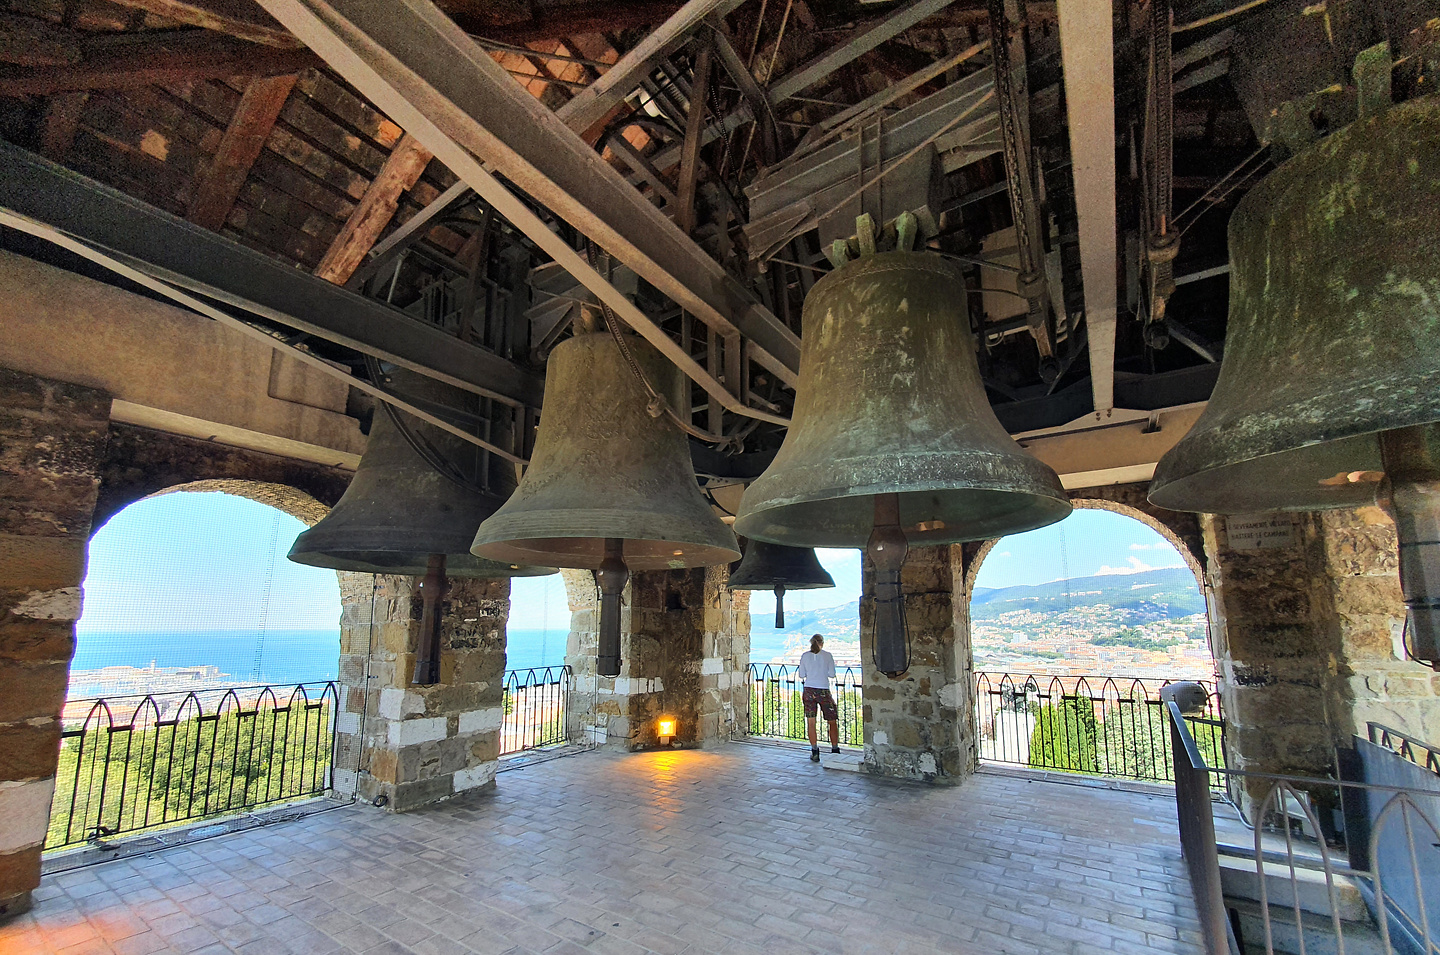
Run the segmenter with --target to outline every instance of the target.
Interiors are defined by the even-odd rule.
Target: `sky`
[[[124,509],[97,532],[91,543],[79,631],[105,633],[137,631],[258,630],[262,625],[269,630],[338,630],[341,604],[336,572],[293,563],[285,556],[304,523],[266,505],[224,493],[177,492],[144,499]]]
[[[1186,566],[1179,552],[1157,532],[1138,520],[1109,511],[1077,508],[1064,520],[1044,528],[1003,538],[984,559],[976,580],[976,587],[994,588],[1045,583],[1063,578],[1136,573],[1154,569]]]
[[[121,512],[96,534],[91,544],[80,632],[260,629],[281,630],[337,629],[341,605],[335,573],[290,562],[284,557],[303,523],[265,505],[227,494],[178,492],[140,501]],[[991,588],[1042,583],[1068,576],[1122,574],[1185,565],[1178,552],[1159,534],[1136,519],[1105,511],[1078,508],[1064,521],[1039,530],[1004,538],[984,559],[976,585]],[[513,630],[568,630],[569,612],[562,578],[558,575],[513,580],[510,625]],[[798,611],[827,608],[854,600],[860,593],[860,551],[819,549],[816,554],[837,583],[834,590],[797,591],[787,595],[787,609]],[[773,614],[774,598],[770,591],[755,591],[751,598],[752,615]]]

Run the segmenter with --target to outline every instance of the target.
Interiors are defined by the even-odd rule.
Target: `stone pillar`
[[[972,723],[968,627],[964,626],[963,573],[958,546],[912,548],[901,570],[911,654],[911,668],[897,680],[876,672],[873,666],[874,566],[865,560],[860,615],[860,648],[863,676],[864,770],[875,775],[957,784],[974,770],[976,754]]]
[[[497,768],[503,711],[503,675],[505,667],[505,627],[509,604],[509,580],[450,580],[442,605],[440,683],[429,687],[410,685],[418,646],[422,606],[417,577],[342,574],[341,711],[338,716],[336,787],[399,812],[493,785]]]
[[[29,908],[31,891],[39,884],[40,865],[57,771],[60,725],[74,643],[74,622],[79,617],[88,540],[108,426],[109,398],[98,391],[0,369],[0,922]]]
[[[1367,721],[1380,722],[1424,740],[1440,740],[1440,679],[1429,668],[1406,659],[1401,643],[1403,614],[1393,522],[1377,507],[1280,517],[1294,532],[1276,536],[1277,546],[1253,548],[1232,542],[1226,518],[1204,518],[1206,548],[1210,558],[1212,637],[1221,673],[1230,755],[1239,767],[1267,772],[1328,775],[1334,767],[1334,747],[1348,748],[1353,734],[1365,735]]]
[[[570,702],[572,739],[634,751],[658,746],[657,721],[662,714],[677,718],[677,745],[696,746],[725,740],[748,725],[748,688],[749,626],[748,597],[726,591],[727,567],[634,573],[624,593],[621,623],[621,674],[614,678],[597,674],[599,599],[590,571],[564,571],[573,619],[565,657],[575,677]]]

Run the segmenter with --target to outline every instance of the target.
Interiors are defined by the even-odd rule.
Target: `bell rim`
[[[732,581],[726,584],[726,589],[751,591],[768,590],[773,589],[776,585],[784,583],[785,591],[827,589],[833,589],[837,586],[832,579],[830,583],[793,583],[789,581],[778,581],[773,579],[768,581],[744,582],[736,583]]]
[[[523,542],[602,542],[607,538],[590,535],[563,537],[552,536],[515,537],[475,544],[470,553],[481,559],[523,563],[544,560],[548,566],[570,569],[597,569],[602,558],[599,553],[582,553],[583,548],[575,547],[568,551],[560,549],[526,549]],[[739,549],[732,550],[712,543],[679,541],[671,539],[621,537],[628,544],[651,544],[666,548],[677,546],[685,549],[681,555],[650,555],[632,552],[622,554],[627,567],[632,572],[691,569],[732,563],[740,557]]]
[[[1064,519],[1075,509],[1062,487],[1059,497],[1008,488],[997,488],[910,485],[898,492],[893,486],[848,489],[826,497],[807,495],[803,500],[771,503],[744,512],[736,520],[736,532],[752,539],[780,545],[837,548],[865,548],[870,530],[865,530],[863,538],[838,532],[830,536],[801,527],[795,532],[804,536],[783,539],[756,528],[763,520],[768,526],[777,516],[775,512],[794,509],[807,505],[849,499],[861,499],[879,494],[898,493],[903,497],[911,493],[924,494],[935,491],[1004,493],[1016,497],[1028,498],[1027,505],[1009,513],[1017,515],[1033,515],[1030,519],[1017,522],[1003,530],[978,533],[963,530],[962,526],[927,531],[906,529],[907,540],[914,546],[927,546],[995,539],[1044,527]]]
[[[367,554],[415,554],[409,551],[385,551],[372,549],[367,551],[353,551],[343,552],[353,556],[343,556],[334,552],[308,551],[288,553],[287,560],[307,566],[353,573],[382,574],[396,576],[424,576],[428,569],[425,562],[408,563],[399,567],[367,560],[354,555]],[[465,552],[445,553],[447,560],[446,575],[452,578],[475,579],[493,579],[549,576],[560,572],[558,567],[522,564],[517,567],[508,562],[494,561]]]

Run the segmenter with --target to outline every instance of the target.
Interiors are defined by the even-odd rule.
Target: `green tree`
[[[1108,707],[1103,715],[1098,742],[1100,769],[1104,774],[1153,781],[1169,781],[1173,779],[1173,762],[1169,721],[1164,708],[1155,702],[1123,700]],[[1210,766],[1222,766],[1217,735],[1208,724],[1196,724],[1192,722],[1190,728],[1200,752]]]
[[[1098,724],[1092,702],[1088,699],[1064,699],[1057,705],[1043,705],[1038,708],[1029,746],[1029,766],[1087,773],[1099,773],[1097,750]]]

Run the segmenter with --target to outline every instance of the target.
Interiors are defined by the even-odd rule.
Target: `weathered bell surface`
[[[731,590],[772,590],[776,597],[775,628],[785,628],[784,607],[784,595],[787,591],[831,588],[835,586],[831,576],[820,564],[814,549],[792,547],[755,540],[745,543],[743,560],[730,576],[727,586]]]
[[[1151,487],[1150,501],[1165,508],[1226,514],[1288,509],[1308,510],[1373,503],[1383,470],[1379,432],[1440,422],[1440,192],[1440,97],[1413,100],[1346,127],[1292,158],[1253,189],[1239,204],[1229,226],[1231,277],[1229,323],[1221,372],[1209,404],[1190,432],[1159,462]]]
[[[464,487],[435,470],[408,441],[383,406],[376,408],[368,443],[353,480],[328,516],[297,537],[288,558],[302,564],[356,572],[424,576],[432,553],[445,555],[444,573],[449,577],[490,578],[552,574],[556,569],[478,559],[468,552],[474,531],[514,487],[513,467],[491,467],[492,497]],[[472,444],[399,411],[410,432],[462,470],[473,469],[477,450]],[[464,393],[417,373],[398,370],[391,375],[397,393],[434,402],[455,401]]]
[[[751,539],[746,544],[740,565],[730,576],[727,586],[732,590],[769,590],[778,584],[789,590],[834,588],[833,578],[820,564],[813,548],[790,547]]]
[[[607,332],[579,335],[556,346],[548,361],[542,417],[531,462],[514,495],[480,526],[471,551],[481,557],[515,563],[598,569],[606,557],[606,541],[623,541],[619,555],[630,572],[729,563],[740,556],[734,534],[718,518],[698,488],[685,436],[665,418],[648,414],[649,394],[629,369],[617,343]],[[627,334],[628,349],[656,390],[674,403],[682,385],[678,370],[643,340]]]
[[[910,546],[989,538],[1040,527],[1064,518],[1072,509],[1055,471],[1022,450],[999,424],[985,396],[964,307],[966,294],[960,274],[938,255],[892,251],[854,260],[817,282],[805,301],[799,382],[791,427],[773,464],[745,491],[735,529],[746,537],[794,546],[865,547],[875,527],[876,497],[898,499],[899,526]]]

